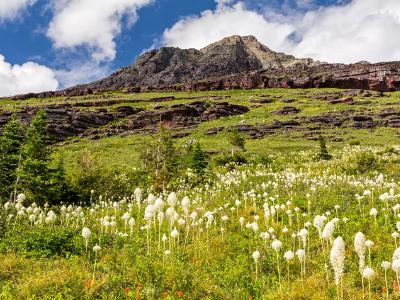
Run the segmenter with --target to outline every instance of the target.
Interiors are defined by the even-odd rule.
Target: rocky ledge
[[[187,104],[179,104],[154,110],[146,110],[129,106],[120,106],[115,109],[105,108],[84,109],[76,107],[76,104],[69,104],[49,105],[44,107],[47,113],[49,126],[48,127],[49,135],[54,139],[58,141],[62,141],[70,137],[78,136],[82,137],[84,136],[96,138],[119,134],[128,134],[141,132],[145,133],[149,133],[154,131],[160,122],[172,129],[188,129],[196,126],[203,122],[229,116],[241,114],[248,112],[250,110],[245,106],[235,105],[225,102],[211,103],[203,101],[197,101]],[[25,125],[29,124],[32,118],[39,109],[36,107],[27,107],[17,112],[17,116]],[[0,111],[0,130],[10,117],[12,113]]]
[[[196,91],[234,89],[272,88],[329,88],[360,89],[386,92],[400,90],[400,62],[388,62],[373,64],[366,62],[351,64],[331,64],[315,61],[309,58],[298,58],[282,53],[275,52],[258,42],[254,36],[232,36],[210,45],[200,50],[165,47],[142,54],[135,63],[119,70],[107,77],[91,83],[77,86],[60,91],[24,95],[12,97],[14,99],[25,99],[35,97],[80,96],[118,90],[133,93],[151,91]]]
[[[333,111],[313,116],[302,116],[294,117],[289,120],[283,121],[276,120],[269,123],[252,125],[243,124],[235,126],[239,131],[245,133],[248,137],[253,139],[262,138],[271,134],[295,132],[300,133],[306,138],[315,138],[319,132],[329,129],[333,129],[338,128],[342,129],[346,128],[355,129],[364,129],[373,130],[377,128],[400,128],[400,108],[386,108],[381,110],[364,109],[362,110],[353,110]],[[207,135],[214,135],[224,130],[232,130],[232,127],[229,128],[218,127],[209,129],[204,133]]]

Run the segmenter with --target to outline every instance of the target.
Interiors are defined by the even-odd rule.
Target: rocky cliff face
[[[325,87],[359,89],[366,89],[380,91],[393,91],[400,90],[400,62],[393,62],[374,64],[366,62],[347,65],[316,62],[309,58],[299,59],[289,55],[275,52],[258,42],[254,36],[232,36],[210,45],[200,50],[192,49],[184,49],[165,47],[160,49],[147,52],[140,56],[133,65],[123,68],[108,77],[86,85],[82,85],[67,89],[63,91],[24,95],[13,97],[17,99],[36,97],[63,96],[77,96],[113,90],[125,90],[129,92],[142,92],[154,90],[163,91],[183,90],[190,91],[228,89],[270,88],[274,87],[293,88],[304,88]]]
[[[182,86],[164,86],[163,89],[168,90],[196,90],[243,89],[266,88],[327,88],[360,89],[378,91],[383,92],[396,91],[400,90],[400,62],[390,62],[377,64],[361,63],[348,65],[338,64],[324,64],[312,65],[305,67],[302,65],[296,64],[292,69],[288,68],[281,70],[265,70],[236,74],[194,82],[190,82]]]
[[[153,87],[167,85],[173,85],[202,80],[208,78],[223,76],[251,71],[267,69],[272,70],[283,70],[288,67],[298,64],[309,65],[313,63],[312,59],[300,60],[293,58],[295,57],[272,51],[260,43],[252,36],[232,36],[210,45],[200,50],[191,49],[185,50],[177,48],[162,48],[158,50],[153,50],[142,55],[138,59],[136,63],[113,74],[109,77],[98,81],[91,84],[85,87],[95,90],[130,88]]]
[[[115,73],[108,77],[88,85],[71,89],[67,92],[78,93],[95,92],[107,90],[126,89],[132,92],[139,92],[151,90],[194,90],[241,89],[282,87],[285,88],[321,88],[326,87],[360,89],[367,89],[379,91],[391,91],[400,90],[400,62],[394,62],[371,64],[364,62],[349,65],[341,64],[331,64],[316,62],[309,58],[299,59],[289,55],[275,52],[258,42],[254,36],[232,36],[210,45],[200,50],[191,49],[187,50],[176,48],[163,48],[148,52],[139,57],[136,63]]]
[[[124,105],[118,106],[115,110],[108,107],[116,102],[114,100],[101,102],[69,103],[44,105],[42,108],[46,111],[48,118],[48,132],[51,138],[57,141],[62,141],[70,137],[89,137],[95,139],[119,134],[150,133],[156,130],[157,126],[160,122],[171,129],[178,130],[192,129],[202,123],[208,121],[230,116],[243,114],[249,111],[249,107],[222,102],[212,103],[204,101],[196,101],[192,103],[184,104],[176,104],[169,107],[165,107],[161,106],[154,110],[147,110],[126,105],[130,101],[125,101]],[[16,114],[23,124],[28,125],[40,107],[28,107],[17,111]],[[0,134],[3,127],[11,117],[11,112],[4,112],[0,110]],[[164,100],[161,98],[154,99],[155,102]],[[104,107],[97,107],[100,105],[104,105]],[[165,100],[171,100],[167,97]]]

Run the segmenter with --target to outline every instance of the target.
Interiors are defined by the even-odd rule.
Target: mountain
[[[258,42],[256,38],[252,36],[231,36],[210,45],[200,50],[192,49],[182,49],[169,47],[165,47],[147,52],[140,56],[134,64],[128,67],[124,68],[104,79],[94,82],[86,87],[95,90],[109,89],[114,90],[123,88],[144,87],[154,87],[158,86],[179,84],[211,78],[246,72],[266,69],[273,70],[282,70],[297,65],[301,65],[308,66],[314,63],[312,59],[296,59],[295,57],[281,53],[277,53]]]
[[[118,71],[108,77],[95,82],[70,88],[62,91],[33,94],[11,97],[15,99],[23,99],[62,96],[55,101],[32,101],[17,109],[16,113],[24,124],[29,124],[33,116],[40,108],[44,108],[48,115],[50,136],[59,141],[75,136],[88,137],[95,139],[112,135],[152,132],[160,121],[166,122],[170,128],[179,129],[182,136],[203,122],[246,113],[251,109],[272,103],[281,103],[282,107],[273,112],[273,116],[278,115],[297,115],[300,111],[298,105],[292,106],[287,105],[300,97],[326,102],[333,106],[339,104],[349,106],[356,104],[365,106],[358,111],[351,109],[345,113],[335,109],[331,112],[308,117],[300,116],[283,123],[271,119],[272,123],[257,125],[241,124],[240,130],[255,138],[261,137],[280,130],[296,130],[308,132],[311,125],[315,128],[334,127],[365,129],[383,127],[400,128],[399,110],[390,108],[370,110],[366,105],[374,99],[387,96],[382,91],[400,90],[400,62],[393,62],[373,64],[363,61],[351,65],[316,62],[309,58],[299,59],[293,56],[275,52],[260,43],[252,36],[231,36],[199,50],[194,49],[164,48],[147,52],[140,56],[134,64]],[[312,91],[296,94],[289,91],[280,91],[284,95],[291,95],[297,98],[276,97],[267,91],[254,90],[249,98],[249,106],[228,101],[236,99],[228,92],[221,96],[216,94],[205,97],[201,94],[188,97],[178,94],[168,94],[145,101],[154,104],[148,107],[132,105],[143,101],[143,97],[131,93],[150,91],[205,91],[231,89],[266,89],[277,88],[322,88],[327,87],[342,88],[347,90],[331,92],[321,90],[319,95]],[[0,130],[13,114],[6,101],[4,106],[0,107]],[[129,93],[126,97],[119,94],[103,94],[103,92],[119,90]],[[210,129],[207,134],[216,134],[223,129],[215,127]],[[361,91],[363,90],[374,90],[379,92]],[[73,97],[73,96],[89,95],[86,97]],[[171,105],[169,101],[179,102]]]
[[[133,65],[123,68],[107,77],[87,85],[82,85],[63,91],[67,95],[77,95],[89,93],[123,89],[129,92],[142,92],[152,90],[199,90],[267,88],[275,87],[292,88],[302,88],[325,87],[366,89],[381,91],[387,91],[400,90],[400,62],[373,64],[364,61],[348,65],[317,62],[310,58],[297,59],[293,56],[275,52],[259,42],[254,36],[239,36],[235,35],[223,39],[200,50],[165,47],[142,54]]]
[[[253,36],[239,36],[235,35],[223,39],[200,50],[165,47],[147,52],[141,55],[134,64],[121,69],[107,77],[89,84],[76,86],[62,91],[23,95],[14,97],[14,99],[23,99],[33,97],[64,96],[74,96],[116,90],[124,90],[128,92],[142,92],[154,90],[162,91],[171,90],[184,90],[188,91],[229,89],[278,88],[347,88],[383,91],[393,91],[400,90],[400,62],[390,62],[373,64],[363,61],[353,64],[331,64],[314,61],[310,58],[297,59],[293,56],[275,52],[262,44]]]

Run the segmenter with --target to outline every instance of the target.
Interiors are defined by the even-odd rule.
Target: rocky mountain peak
[[[201,90],[243,88],[283,87],[329,87],[370,89],[383,91],[388,90],[400,90],[400,62],[373,64],[362,62],[350,65],[321,63],[310,58],[300,58],[273,51],[261,43],[253,36],[242,36],[234,35],[223,39],[201,49],[183,49],[172,47],[164,47],[149,51],[139,56],[135,63],[116,72],[105,78],[89,84],[77,86],[66,90],[52,93],[43,93],[43,97],[51,95],[78,95],[105,91],[125,89],[129,91],[170,90]]]
[[[211,51],[216,48],[218,47],[222,47],[237,46],[242,45],[246,46],[253,45],[258,45],[259,47],[263,47],[269,50],[269,49],[260,43],[259,42],[254,36],[244,36],[235,35],[227,37],[226,37],[201,49],[200,51],[204,53]]]
[[[196,81],[246,72],[265,70],[281,70],[295,66],[307,66],[313,63],[313,60],[307,59],[299,60],[292,56],[275,52],[259,42],[254,36],[242,36],[234,35],[223,39],[199,50],[193,49],[184,49],[169,47],[164,47],[156,50],[152,50],[141,55],[133,65],[122,69],[116,72],[109,77],[98,81],[88,85],[86,87],[92,90],[109,90],[125,88],[133,88],[152,87],[181,84]]]

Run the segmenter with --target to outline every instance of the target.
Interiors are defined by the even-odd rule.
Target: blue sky
[[[153,4],[145,7],[139,10],[140,17],[134,26],[124,28],[123,32],[116,37],[118,49],[117,55],[112,64],[115,69],[131,63],[143,50],[151,47],[155,41],[161,37],[164,30],[171,26],[183,16],[197,14],[207,9],[214,9],[216,6],[215,2],[211,0],[189,1],[185,0],[159,0]],[[28,60],[31,60],[54,67],[58,67],[64,63],[57,60],[58,51],[53,50],[51,40],[46,36],[45,32],[48,25],[51,20],[52,14],[51,10],[47,9],[48,1],[40,0],[27,10],[23,12],[18,20],[6,21],[0,24],[0,40],[7,41],[0,43],[0,53],[5,56],[10,63],[15,64],[22,64]],[[80,55],[75,53],[69,53],[71,57]],[[85,49],[81,49],[79,54],[84,55]],[[185,3],[190,3],[190,5],[181,5]]]
[[[249,0],[60,0],[7,0],[0,5],[0,91],[1,96],[32,91],[53,90],[97,79],[133,62],[137,56],[147,49],[163,46],[171,46],[200,48],[225,36],[235,34],[252,34],[271,49],[323,61],[349,63],[361,60],[377,61],[390,60],[400,60],[400,39],[396,37],[400,26],[400,1],[395,0]]]

